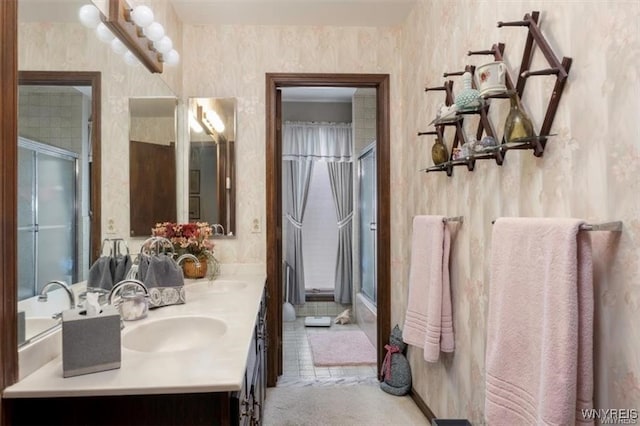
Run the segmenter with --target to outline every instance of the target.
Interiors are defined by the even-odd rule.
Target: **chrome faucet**
[[[223,225],[219,224],[215,224],[211,225],[214,231],[214,235],[225,235],[225,231]],[[218,231],[221,230],[221,232]]]
[[[182,262],[187,259],[190,259],[194,261],[196,267],[200,267],[200,262],[198,258],[194,255],[189,253],[186,253],[177,258],[176,263],[180,266]]]
[[[58,280],[52,280],[45,284],[40,293],[38,297],[39,302],[48,302],[48,296],[47,292],[50,288],[54,286],[58,286],[65,290],[68,296],[70,305],[70,309],[75,309],[76,305],[75,295],[71,289],[65,282]],[[52,316],[56,319],[62,315],[58,313]]]

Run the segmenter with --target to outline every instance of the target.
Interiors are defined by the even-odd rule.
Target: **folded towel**
[[[424,349],[424,359],[429,362],[437,362],[440,351],[447,352],[454,352],[454,340],[448,263],[450,247],[450,233],[443,220],[443,216],[415,216],[413,223],[412,247],[409,284],[409,297],[404,326],[403,337],[404,342]]]
[[[132,260],[130,254],[120,255],[115,257],[115,266],[116,264],[114,275],[114,282],[119,282],[126,278],[129,271],[132,265]]]
[[[144,270],[142,281],[149,290],[150,298],[150,308],[185,303],[184,280],[182,269],[170,256],[164,255],[158,255],[149,257],[143,256],[146,260],[141,261],[139,271]]]
[[[580,220],[570,219],[521,218],[502,218],[497,220],[493,228],[490,274],[490,292],[487,333],[485,415],[489,425],[540,424],[568,425],[593,423],[582,418],[581,409],[593,408],[593,294],[591,245],[588,233],[579,231]]]
[[[114,275],[116,266],[114,258],[106,255],[98,258],[90,268],[87,283],[87,288],[98,288],[110,291],[114,284]]]

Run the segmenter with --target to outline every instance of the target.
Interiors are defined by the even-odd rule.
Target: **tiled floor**
[[[308,334],[316,332],[358,330],[359,326],[355,324],[340,325],[331,323],[331,327],[304,327],[304,317],[298,317],[294,322],[283,322],[283,374],[279,383],[294,380],[339,379],[351,378],[364,379],[376,379],[376,366],[358,366],[314,367],[311,351],[308,341]]]

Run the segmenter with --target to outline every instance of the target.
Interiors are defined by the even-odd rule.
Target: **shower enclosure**
[[[376,345],[377,319],[377,251],[376,243],[377,239],[377,212],[376,157],[375,141],[363,150],[358,158],[357,192],[358,202],[358,218],[357,222],[358,244],[358,270],[357,275],[359,286],[354,302],[357,322],[374,346]]]
[[[78,273],[78,254],[76,249],[77,229],[77,191],[78,157],[75,153],[20,137],[18,144],[18,275],[20,300],[34,296],[48,280],[60,280],[70,283],[76,282]]]
[[[361,292],[375,305],[377,301],[376,252],[377,221],[376,194],[376,156],[375,143],[365,149],[358,159],[359,181],[359,212],[360,216],[359,225],[359,254]]]

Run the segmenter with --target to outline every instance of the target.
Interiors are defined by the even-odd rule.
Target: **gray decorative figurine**
[[[380,388],[384,391],[390,394],[400,396],[407,394],[411,388],[412,377],[409,363],[404,353],[406,346],[402,338],[402,332],[397,324],[393,329],[389,340],[389,344],[385,345],[387,352],[382,365]]]

